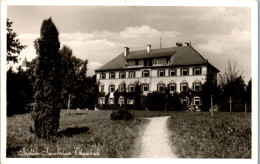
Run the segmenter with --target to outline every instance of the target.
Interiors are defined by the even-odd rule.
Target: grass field
[[[221,112],[215,113],[214,118],[211,118],[209,113],[203,112],[177,112],[172,114],[168,122],[168,127],[171,133],[171,139],[173,147],[175,147],[175,153],[181,158],[251,158],[251,113],[227,113]]]
[[[135,119],[128,121],[116,121],[110,120],[111,111],[75,111],[71,110],[70,114],[66,115],[66,111],[62,110],[61,113],[59,137],[52,141],[46,141],[38,139],[29,131],[29,128],[32,123],[30,114],[17,115],[7,118],[7,157],[84,157],[86,158],[91,157],[100,157],[104,158],[108,157],[110,158],[119,157],[130,157],[135,148],[134,147],[134,142],[139,136],[139,132],[143,125],[147,124],[147,120]]]
[[[29,128],[32,123],[30,114],[16,115],[11,117],[7,117],[7,157],[82,157],[87,158],[91,157],[106,158],[126,158],[138,154],[135,143],[140,139],[140,135],[148,121],[142,118],[165,116],[170,115],[168,122],[168,127],[170,132],[173,150],[181,158],[251,158],[251,113],[215,113],[215,117],[211,118],[209,112],[178,112],[156,111],[130,111],[134,114],[135,119],[127,121],[114,121],[109,118],[112,111],[95,111],[71,110],[67,116],[66,111],[62,110],[61,112],[59,136],[54,141],[46,141],[38,139],[33,133],[30,133]]]

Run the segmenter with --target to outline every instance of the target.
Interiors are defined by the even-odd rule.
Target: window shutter
[[[193,68],[193,75],[195,75],[195,68]]]
[[[195,90],[195,88],[193,87],[195,87],[193,82],[192,84],[192,88],[194,92]]]
[[[144,71],[142,71],[142,77],[144,77]]]
[[[180,92],[182,92],[182,82],[180,85]]]

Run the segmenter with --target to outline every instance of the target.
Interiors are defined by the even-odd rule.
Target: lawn
[[[66,114],[66,111],[62,110],[61,112],[59,136],[55,139],[51,141],[46,141],[38,139],[34,134],[30,132],[30,126],[32,123],[30,114],[16,115],[11,117],[7,117],[7,157],[67,157],[83,157],[87,158],[91,157],[106,158],[126,158],[131,156],[135,151],[134,142],[140,135],[139,130],[149,121],[137,118],[127,121],[114,121],[109,118],[112,111],[88,111],[78,110],[80,111],[71,110],[69,114]]]
[[[172,114],[170,118],[167,123],[171,134],[170,138],[172,143],[174,152],[181,158],[251,158],[251,113],[229,113],[221,112],[215,113],[214,118],[211,118],[209,112],[177,112]]]

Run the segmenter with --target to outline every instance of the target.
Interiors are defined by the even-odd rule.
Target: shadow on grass
[[[7,157],[15,157],[17,154],[22,148],[22,146],[14,146],[16,147],[11,147],[6,149],[6,153]]]
[[[71,137],[78,134],[84,134],[89,132],[90,128],[88,127],[75,127],[71,128],[68,128],[64,130],[58,132],[58,137],[64,137],[62,136]]]

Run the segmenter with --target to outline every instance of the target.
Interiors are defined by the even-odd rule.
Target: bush
[[[149,93],[147,97],[145,105],[147,109],[153,111],[158,110],[165,110],[166,98],[166,94],[162,92],[160,92],[154,91],[156,92]]]
[[[118,110],[116,111],[111,113],[111,119],[114,120],[128,120],[133,119],[133,113],[132,115],[129,111],[125,110]]]

